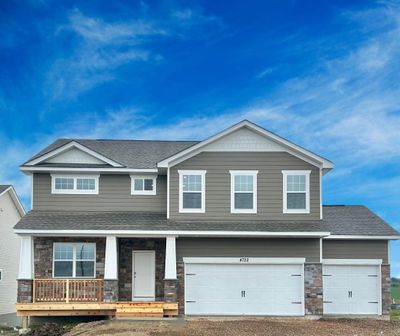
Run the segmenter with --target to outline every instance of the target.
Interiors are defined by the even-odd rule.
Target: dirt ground
[[[394,322],[368,319],[358,320],[323,320],[277,319],[258,319],[252,320],[222,320],[218,321],[212,320],[178,321],[161,322],[151,321],[147,322],[125,321],[100,321],[77,325],[65,336],[78,336],[82,335],[93,336],[104,336],[108,335],[129,336],[214,336],[231,335],[236,336],[240,335],[253,336],[257,335],[280,336],[370,336],[400,336],[400,322]]]

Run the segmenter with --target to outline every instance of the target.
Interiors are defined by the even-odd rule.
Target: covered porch
[[[102,237],[76,236],[70,237],[21,235],[21,251],[18,287],[17,314],[22,317],[33,316],[89,316],[96,315],[116,317],[165,317],[178,315],[177,291],[178,287],[176,264],[176,236],[155,237],[106,235]]]

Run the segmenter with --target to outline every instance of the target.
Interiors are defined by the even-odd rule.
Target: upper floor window
[[[311,171],[285,170],[282,171],[283,177],[283,213],[310,213],[310,175]]]
[[[205,177],[206,171],[200,170],[186,171],[188,170],[179,170],[179,212],[184,213],[205,213]]]
[[[96,260],[96,252],[95,243],[54,243],[53,260],[53,278],[95,278]]]
[[[131,194],[134,195],[156,195],[156,182],[157,176],[137,176],[131,175]]]
[[[99,175],[84,175],[80,176],[70,175],[59,175],[51,174],[52,182],[52,193],[55,194],[98,194]]]
[[[230,170],[231,178],[231,213],[257,213],[257,177],[258,171],[254,170],[250,171],[240,171]]]

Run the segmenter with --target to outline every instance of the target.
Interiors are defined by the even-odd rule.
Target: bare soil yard
[[[207,320],[164,322],[107,321],[100,321],[77,325],[65,336],[78,336],[82,335],[93,336],[104,336],[108,335],[129,336],[212,336],[232,335],[235,336],[241,335],[256,336],[254,335],[283,336],[340,336],[400,336],[400,322],[381,321],[365,319],[361,320],[349,320],[345,319],[337,320],[319,320],[281,319],[258,319],[252,320],[244,319],[235,321],[225,320],[221,321]]]

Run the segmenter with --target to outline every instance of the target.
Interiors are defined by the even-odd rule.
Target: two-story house
[[[160,141],[59,139],[22,165],[21,170],[32,177],[32,209],[15,227],[15,231],[22,239],[17,310],[21,316],[48,315],[63,315],[162,316],[179,314],[194,315],[280,315],[295,316],[333,314],[388,314],[390,308],[389,241],[398,238],[400,234],[364,206],[322,206],[323,177],[334,167],[332,162],[248,121],[243,121],[203,141]]]

